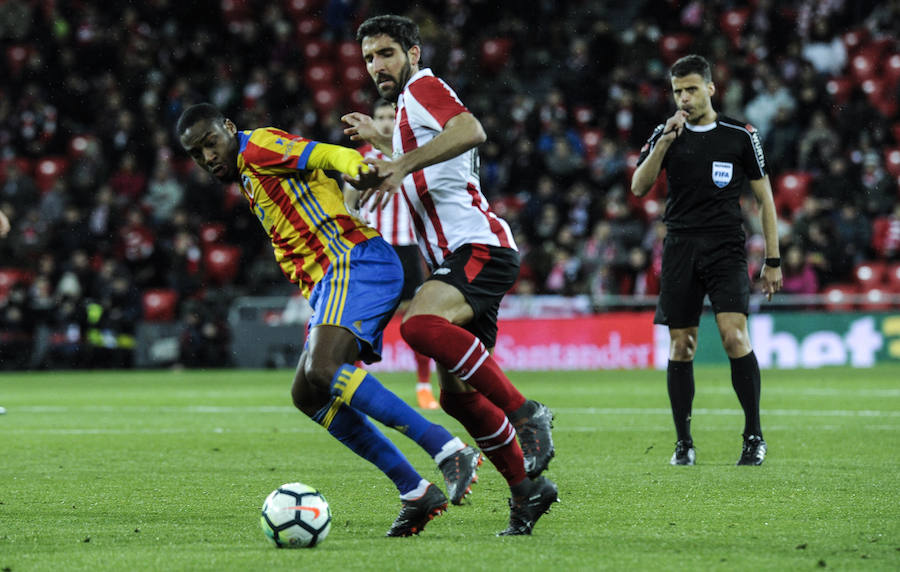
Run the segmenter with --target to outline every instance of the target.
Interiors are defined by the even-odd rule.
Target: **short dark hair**
[[[380,108],[385,107],[389,107],[393,109],[395,104],[383,98],[378,98],[373,105],[373,111]]]
[[[199,121],[204,120],[208,120],[214,123],[224,123],[225,117],[219,109],[208,103],[200,103],[191,106],[184,110],[180,116],[176,124],[176,135],[180,138],[188,129]]]
[[[390,37],[400,45],[405,52],[415,45],[421,45],[421,40],[418,25],[410,19],[399,15],[382,15],[369,18],[359,26],[356,36],[357,41],[361,42],[366,37],[384,34]]]
[[[712,78],[711,67],[708,61],[703,57],[695,54],[690,54],[679,59],[670,67],[670,75],[674,78],[680,78],[692,74],[698,74],[707,82],[711,82]]]

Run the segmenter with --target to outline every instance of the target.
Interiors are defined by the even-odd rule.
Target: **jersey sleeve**
[[[313,170],[317,169],[334,170],[353,176],[357,175],[361,167],[365,170],[362,157],[356,150],[336,145],[321,143],[275,129],[265,128],[242,133],[239,138],[241,143],[240,153],[245,163],[251,165],[258,170],[270,174],[279,175],[301,170]]]
[[[410,94],[418,105],[410,105],[411,102],[407,101],[408,112],[412,111],[416,112],[422,122],[437,130],[441,130],[449,120],[458,115],[468,111],[451,88],[438,78],[431,76],[425,76],[410,84],[408,88]]]
[[[654,130],[648,140],[642,147],[636,165],[638,166],[643,163],[651,152],[661,136],[664,128],[664,124],[659,124]],[[665,158],[663,158],[663,166],[665,163]]]
[[[767,168],[763,150],[758,131],[752,125],[748,123],[744,126],[748,134],[744,148],[742,157],[747,177],[751,180],[755,180],[763,178],[767,175]]]
[[[307,169],[307,162],[312,151],[317,146],[317,142],[271,128],[262,128],[238,133],[240,146],[239,153],[246,165],[251,165],[257,170],[270,174],[286,174],[294,171]]]

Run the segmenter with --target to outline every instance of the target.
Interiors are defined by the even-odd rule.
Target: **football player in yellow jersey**
[[[296,283],[313,307],[306,344],[294,375],[292,395],[295,406],[360,456],[376,465],[398,486],[402,507],[387,536],[408,536],[420,533],[426,523],[446,509],[448,499],[438,487],[422,478],[393,443],[367,419],[367,415],[413,439],[435,459],[444,475],[451,503],[459,504],[475,480],[481,454],[437,424],[433,424],[380,384],[375,377],[353,364],[359,359],[369,363],[380,359],[382,331],[399,302],[403,281],[402,267],[393,249],[373,230],[347,211],[339,185],[323,171],[338,170],[362,188],[371,187],[377,173],[364,163],[363,157],[353,149],[317,142],[271,127],[242,131],[211,104],[199,104],[186,108],[175,127],[183,147],[198,165],[224,183],[239,183],[250,207],[269,236],[278,262],[289,278]]]

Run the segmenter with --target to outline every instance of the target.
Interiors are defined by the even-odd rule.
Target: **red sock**
[[[417,380],[420,383],[426,383],[430,381],[430,358],[418,352],[414,352],[414,357],[416,362]]]
[[[508,482],[511,487],[522,482],[526,477],[522,451],[516,438],[515,430],[503,412],[478,392],[458,393],[450,393],[442,391],[440,395],[440,402],[443,410],[459,421],[475,440],[477,445]]]
[[[432,358],[450,372],[471,385],[507,414],[514,412],[524,404],[526,399],[512,384],[480,341],[473,334],[441,317],[433,315],[416,315],[407,319],[401,326],[401,335],[413,350]]]

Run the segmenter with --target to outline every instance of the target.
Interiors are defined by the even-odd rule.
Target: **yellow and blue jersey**
[[[350,214],[344,205],[343,196],[338,184],[322,170],[328,167],[354,176],[362,164],[362,158],[355,150],[315,142],[272,127],[237,132],[239,146],[238,163],[242,192],[270,238],[276,259],[286,276],[299,287],[303,295],[309,299],[314,287],[335,264],[345,264],[353,247],[374,237],[379,236],[378,232]]]

